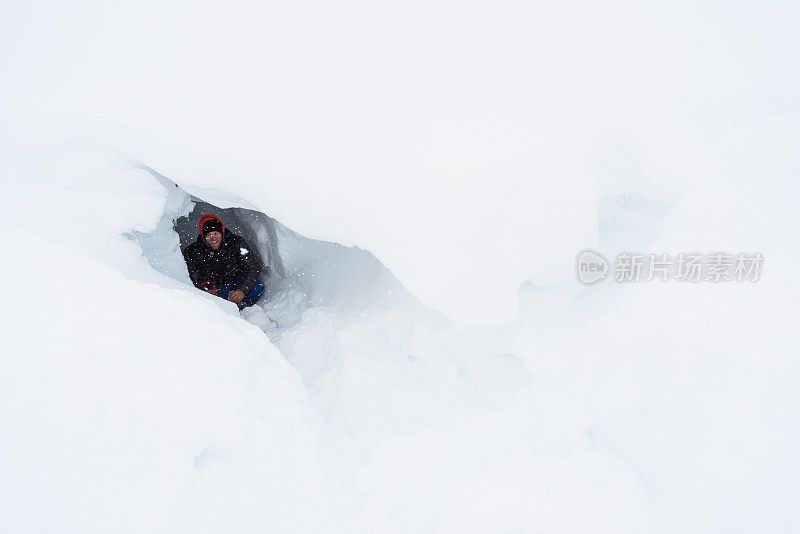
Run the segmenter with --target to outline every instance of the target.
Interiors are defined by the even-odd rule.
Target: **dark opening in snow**
[[[180,240],[180,246],[182,250],[194,242],[198,235],[198,224],[201,217],[206,214],[214,214],[222,220],[227,230],[244,238],[253,249],[252,251],[262,268],[260,280],[267,288],[271,278],[276,277],[281,280],[287,276],[278,249],[278,240],[275,220],[262,213],[242,208],[219,208],[205,201],[192,197],[193,209],[189,214],[177,218],[174,223],[174,229]]]
[[[189,194],[172,181],[149,168],[145,167],[165,188],[167,195],[163,214],[155,230],[148,233],[135,232],[129,236],[141,246],[144,256],[153,268],[174,279],[191,285],[181,250],[197,239],[199,218],[205,214],[214,214],[224,221],[227,229],[243,237],[250,245],[262,266],[261,282],[265,285],[265,293],[254,309],[246,308],[242,315],[252,322],[257,322],[253,314],[263,309],[267,316],[257,324],[270,335],[279,334],[278,329],[297,324],[306,310],[319,307],[334,307],[346,313],[401,307],[412,312],[417,317],[427,317],[437,322],[447,322],[442,315],[426,308],[369,252],[355,247],[346,247],[339,244],[311,239],[299,235],[265,213],[239,207],[221,208],[204,199]]]

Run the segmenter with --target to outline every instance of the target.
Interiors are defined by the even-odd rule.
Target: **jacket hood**
[[[205,222],[211,220],[215,220],[219,222],[222,227],[222,233],[224,238],[225,232],[225,227],[223,222],[216,216],[212,214],[204,214],[200,219],[198,224],[199,232],[201,238],[203,234],[202,230]]]

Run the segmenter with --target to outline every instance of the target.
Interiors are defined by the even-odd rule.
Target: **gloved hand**
[[[214,282],[210,280],[200,283],[200,289],[213,295],[218,296],[218,292],[216,286]]]

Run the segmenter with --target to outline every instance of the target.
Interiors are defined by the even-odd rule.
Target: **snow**
[[[427,305],[464,324],[508,323],[516,319],[516,295],[521,282],[552,283],[571,279],[574,251],[597,240],[594,208],[600,196],[637,192],[645,184],[666,185],[680,192],[715,166],[701,142],[743,122],[798,110],[790,88],[797,85],[791,19],[774,6],[751,13],[741,6],[728,9],[677,3],[666,10],[658,6],[623,2],[600,6],[592,2],[544,5],[516,2],[460,5],[445,1],[381,9],[353,1],[328,5],[199,2],[188,11],[160,2],[117,3],[103,7],[73,2],[8,5],[3,42],[19,52],[2,60],[14,83],[2,90],[18,104],[5,111],[18,139],[48,144],[69,141],[113,147],[178,182],[189,192],[221,207],[241,206],[264,211],[304,236],[368,249]]]
[[[780,2],[751,6],[693,2],[538,5],[517,3],[291,4],[122,2],[110,4],[28,2],[0,7],[3,84],[0,88],[0,172],[4,193],[2,278],[7,286],[0,320],[0,532],[51,532],[787,532],[797,525],[800,424],[797,416],[800,212],[797,8]],[[762,279],[753,283],[578,283],[574,257],[588,247],[611,259],[618,253],[762,253]],[[180,252],[205,211],[217,212],[267,266],[265,299],[246,311],[192,287]]]
[[[745,184],[725,195],[726,205],[708,225],[708,208],[721,198],[719,189],[694,187],[659,221],[653,251],[713,243],[750,251],[757,243],[767,259],[763,280],[749,284],[603,284],[588,289],[577,283],[521,291],[522,320],[509,328],[460,328],[426,310],[367,252],[304,238],[278,223],[240,211],[231,224],[253,223],[259,254],[278,254],[285,276],[268,287],[271,299],[239,316],[235,305],[195,290],[188,281],[172,221],[194,211],[189,195],[166,179],[122,160],[74,156],[49,167],[43,158],[25,172],[50,179],[13,182],[16,198],[35,199],[35,214],[25,202],[7,208],[15,239],[9,243],[2,276],[15,281],[3,312],[2,425],[9,437],[1,445],[3,531],[47,530],[56,527],[86,531],[231,531],[259,526],[282,531],[504,531],[544,529],[554,531],[781,531],[794,522],[797,423],[792,411],[795,401],[798,285],[789,266],[799,259],[790,237],[799,222],[781,195],[759,195]],[[645,227],[632,221],[659,220],[664,211],[654,204],[635,202],[617,213],[612,234],[623,243]],[[750,235],[734,225],[739,216],[764,226]]]

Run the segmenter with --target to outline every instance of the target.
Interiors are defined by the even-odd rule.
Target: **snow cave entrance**
[[[153,268],[174,279],[194,287],[189,279],[182,251],[197,239],[199,219],[205,214],[215,214],[225,223],[226,229],[243,237],[251,247],[262,267],[260,279],[266,290],[256,305],[240,312],[243,318],[259,327],[273,340],[283,332],[299,323],[304,313],[311,308],[335,308],[340,312],[348,313],[379,309],[399,308],[412,309],[417,316],[424,315],[441,320],[441,315],[426,308],[368,251],[335,243],[311,239],[298,234],[264,213],[241,207],[222,207],[185,191],[179,185],[151,169],[145,167],[167,191],[167,198],[163,215],[155,230],[149,233],[136,233],[129,236],[140,244],[144,256]]]

